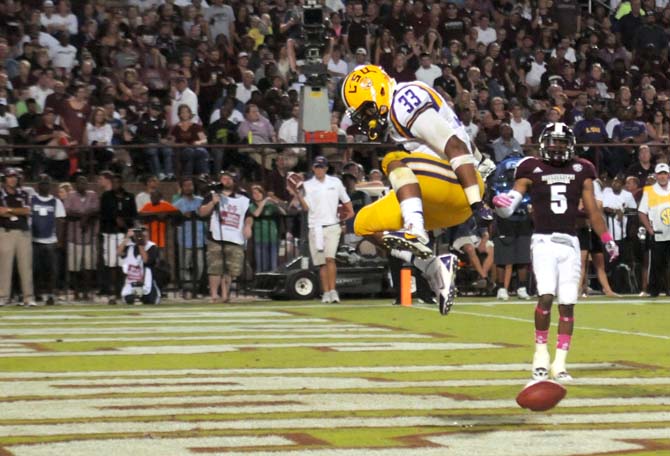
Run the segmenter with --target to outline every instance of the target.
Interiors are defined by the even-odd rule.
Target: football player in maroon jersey
[[[610,257],[610,261],[618,256],[618,248],[607,228],[602,214],[596,205],[593,182],[597,177],[591,162],[575,157],[575,137],[570,128],[563,123],[549,123],[540,134],[540,158],[528,157],[520,161],[516,169],[514,187],[509,193],[496,195],[493,200],[498,216],[508,217],[513,213],[525,193],[529,192],[533,209],[534,232],[531,243],[533,269],[536,280],[539,299],[535,312],[535,351],[532,368],[532,377],[536,380],[546,380],[549,376],[558,381],[569,381],[573,379],[566,370],[566,360],[574,325],[574,305],[577,301],[581,262],[579,242],[576,236],[575,224],[581,197],[586,212],[593,229],[600,237]],[[558,303],[559,314],[558,339],[554,361],[550,363],[547,341],[551,308],[555,296]]]

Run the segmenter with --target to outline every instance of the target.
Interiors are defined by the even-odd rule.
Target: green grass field
[[[459,298],[450,316],[442,318],[434,307],[392,307],[387,301],[353,300],[337,304],[282,302],[218,305],[186,303],[155,306],[62,306],[36,309],[4,308],[0,310],[0,456],[66,455],[70,456],[223,454],[227,455],[412,456],[463,455],[670,455],[670,301],[605,300],[595,299],[580,303],[576,310],[576,330],[568,362],[575,382],[568,387],[568,396],[551,412],[535,413],[518,408],[514,397],[528,381],[533,348],[533,302],[500,302]],[[553,326],[549,343],[553,346],[556,336]]]

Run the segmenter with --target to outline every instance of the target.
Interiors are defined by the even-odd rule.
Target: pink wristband
[[[600,237],[601,241],[605,244],[606,244],[611,241],[613,241],[613,239],[612,235],[608,232],[606,230]]]

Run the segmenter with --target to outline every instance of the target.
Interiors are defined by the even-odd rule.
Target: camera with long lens
[[[322,64],[322,55],[328,40],[327,28],[324,24],[324,14],[323,7],[319,4],[318,0],[305,0],[302,10],[302,38],[305,50],[305,64],[303,71],[308,80],[307,83],[313,86],[325,86],[328,78],[327,68]]]

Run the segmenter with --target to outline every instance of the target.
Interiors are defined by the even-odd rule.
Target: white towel
[[[315,246],[317,251],[324,251],[324,243],[325,245],[323,226],[317,224],[314,228],[314,232]]]

